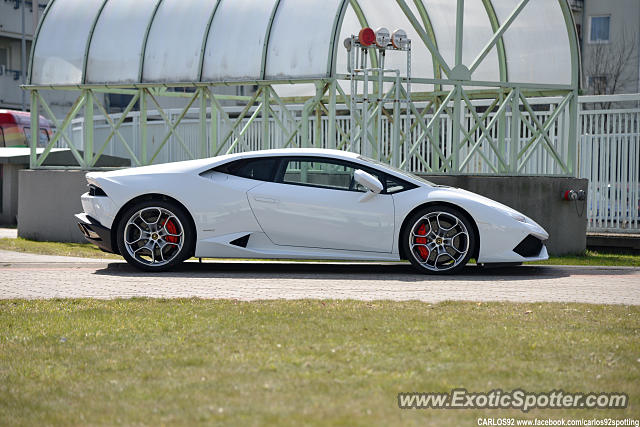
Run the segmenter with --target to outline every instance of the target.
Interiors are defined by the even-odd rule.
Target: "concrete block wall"
[[[24,169],[24,165],[4,163],[6,164],[0,164],[0,185],[1,187],[0,196],[2,200],[0,204],[0,225],[5,225],[12,226],[16,225],[18,210],[18,189],[19,171]]]
[[[86,172],[80,171],[46,170],[25,170],[19,172],[18,230],[18,237],[39,241],[74,242],[86,242],[78,228],[74,215],[82,211],[80,196],[88,190],[85,176]]]

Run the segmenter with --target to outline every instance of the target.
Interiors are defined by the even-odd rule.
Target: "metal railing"
[[[640,95],[631,98],[618,96],[602,97],[584,97],[582,104],[614,103],[614,107],[606,110],[595,110],[581,109],[579,117],[579,161],[578,176],[589,180],[587,207],[588,231],[595,231],[626,233],[640,233],[640,109],[637,105],[631,109],[615,105],[622,101],[640,101]]]
[[[589,231],[640,232],[640,110],[640,94],[602,97],[583,97],[579,98],[577,176],[590,180],[586,207]],[[563,134],[568,128],[568,114],[555,114],[561,99],[542,98],[531,102],[531,109],[518,112],[521,123],[518,145],[511,144],[512,135],[506,134],[500,147],[488,143],[487,139],[499,140],[499,133],[511,129],[512,111],[505,111],[501,128],[497,125],[496,112],[481,113],[490,106],[488,101],[474,103],[477,112],[465,111],[462,128],[473,134],[459,150],[460,159],[470,158],[459,171],[465,174],[496,174],[495,166],[500,164],[499,157],[510,158],[514,149],[520,153],[532,144],[535,129],[525,123],[536,123],[546,129],[545,141],[519,162],[521,175],[564,175],[556,157],[558,153],[563,156],[570,150]],[[268,122],[268,140],[264,141],[264,120],[252,114],[257,107],[252,108],[235,128],[222,119],[220,111],[215,114],[217,124],[210,126],[210,109],[207,128],[216,130],[218,137],[232,133],[223,146],[216,149],[220,153],[301,146],[301,132],[295,133],[302,123],[302,107],[288,106],[287,111],[274,107]],[[330,131],[335,128],[336,148],[371,154],[370,147],[349,147],[348,142],[352,123],[347,106],[339,104],[333,128],[327,115],[308,116],[308,133],[311,147],[330,148]],[[175,131],[181,141],[172,133],[169,141],[160,148],[154,163],[170,162],[191,159],[200,147],[201,130],[199,109],[190,109]],[[443,163],[430,141],[425,138],[410,156],[406,150],[400,150],[398,162],[412,172],[425,173]],[[184,111],[166,110],[169,121],[162,120],[157,111],[147,111],[148,150],[153,153],[168,133],[169,125]],[[140,156],[140,114],[132,111],[118,132],[128,141],[135,155]],[[372,154],[391,164],[393,153],[393,126],[389,117],[382,116],[380,152]],[[445,156],[452,151],[451,137],[453,125],[450,115],[443,115],[438,118],[438,148]],[[408,141],[418,141],[421,131],[415,115],[402,114],[401,127]],[[113,130],[104,117],[95,116],[94,137],[96,141],[105,141]],[[83,147],[84,119],[73,120],[71,139],[78,148]],[[128,150],[113,137],[103,154],[131,158]],[[228,116],[238,115],[243,107],[224,107]],[[612,104],[610,109],[587,109],[588,105]],[[434,114],[424,114],[418,121],[430,122]],[[112,123],[120,120],[121,114],[111,115]],[[476,124],[479,117],[486,131]],[[209,147],[207,155],[216,154]],[[485,143],[477,145],[484,137]],[[632,101],[635,105],[625,108]],[[61,140],[60,147],[67,146]]]
[[[565,111],[555,111],[560,99],[544,99],[537,103],[531,102],[531,111],[519,111],[520,131],[517,146],[511,143],[513,135],[508,132],[512,126],[513,115],[511,111],[491,112],[487,101],[475,104],[476,112],[466,108],[462,118],[462,131],[469,136],[456,150],[461,163],[458,174],[510,174],[506,164],[511,158],[517,159],[517,175],[567,175],[562,163],[570,151],[568,140],[562,133],[568,131],[568,118]],[[450,166],[447,162],[453,150],[453,121],[448,114],[438,115],[432,127],[438,131],[426,136],[421,124],[434,121],[434,114],[424,112],[418,117],[414,114],[400,116],[400,127],[404,142],[402,150],[394,150],[392,117],[382,115],[377,133],[380,137],[379,152],[365,141],[352,146],[349,138],[353,124],[346,105],[337,105],[335,121],[334,139],[330,137],[332,129],[330,117],[325,115],[311,115],[307,117],[309,142],[306,146],[318,148],[334,148],[352,151],[400,165],[407,170],[417,173],[450,173]],[[250,108],[238,125],[224,120],[219,110],[215,116],[216,124],[211,125],[211,110],[207,109],[207,138],[211,139],[211,129],[216,129],[218,140],[222,140],[221,136],[231,134],[220,147],[207,146],[207,155],[230,153],[271,148],[299,147],[304,145],[302,137],[303,110],[302,106],[287,106],[286,111],[274,105],[267,126],[267,140],[264,139],[264,119],[256,115],[257,107]],[[164,110],[165,121],[156,110],[147,111],[147,152],[158,152],[153,163],[180,161],[200,157],[201,140],[200,109],[189,109],[173,134],[169,127],[184,111],[180,109]],[[110,141],[102,153],[132,159],[140,158],[142,148],[140,140],[140,112],[130,112],[118,132],[129,143],[126,147],[118,138],[114,138],[111,123],[121,121],[122,114],[110,115],[110,122],[102,116],[94,116],[93,136],[95,141],[105,141],[111,136]],[[84,118],[77,118],[72,123],[72,141],[79,150],[84,148],[83,139],[86,132]],[[242,107],[225,107],[226,116],[240,115]],[[57,146],[66,147],[68,143],[60,138]],[[415,103],[418,110],[424,108],[426,103]],[[166,135],[171,135],[164,145],[160,144]],[[537,126],[546,128],[545,132],[538,131]],[[503,143],[498,137],[503,131]]]

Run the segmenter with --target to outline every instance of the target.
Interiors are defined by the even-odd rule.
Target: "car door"
[[[353,163],[327,158],[284,157],[281,163],[279,171],[274,181],[262,183],[248,192],[249,203],[260,225],[272,242],[278,245],[343,250],[382,252],[387,253],[392,251],[394,231],[394,204],[392,195],[382,193],[367,198],[365,190],[355,183],[353,176],[355,170],[363,168]]]

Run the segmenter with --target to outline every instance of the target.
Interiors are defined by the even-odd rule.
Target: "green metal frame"
[[[328,119],[326,146],[345,150],[353,137],[360,137],[373,147],[377,157],[407,169],[415,159],[424,170],[435,173],[461,173],[473,161],[482,161],[495,174],[520,174],[536,150],[544,150],[556,163],[562,174],[573,175],[576,169],[577,99],[580,79],[579,50],[572,13],[566,0],[559,0],[569,37],[572,69],[571,84],[530,84],[510,81],[504,35],[530,1],[522,0],[504,22],[499,22],[491,0],[482,0],[493,34],[471,64],[463,64],[462,53],[464,30],[464,0],[456,0],[456,17],[455,64],[448,64],[438,49],[438,42],[426,0],[413,0],[417,17],[405,0],[395,1],[419,36],[413,43],[422,43],[432,55],[433,78],[398,79],[379,71],[372,74],[377,102],[372,102],[352,118],[359,129],[346,130],[337,125],[337,110],[343,105],[350,109],[350,99],[339,84],[352,78],[336,71],[336,55],[343,53],[339,37],[347,7],[351,7],[362,26],[368,26],[367,17],[357,0],[341,0],[333,21],[325,78],[266,80],[268,46],[281,0],[274,3],[264,36],[259,80],[212,82],[202,81],[204,61],[210,30],[222,0],[217,0],[207,24],[200,51],[198,82],[116,84],[112,85],[87,84],[87,62],[95,29],[108,0],[104,0],[92,23],[83,58],[82,85],[31,85],[31,79],[25,89],[31,91],[32,111],[31,168],[43,168],[49,152],[60,142],[69,148],[78,164],[72,168],[92,169],[110,142],[118,140],[131,157],[134,165],[152,164],[169,141],[179,144],[190,158],[196,158],[248,149],[246,135],[251,125],[261,120],[261,148],[271,148],[272,129],[276,129],[284,135],[284,146],[316,146],[321,133],[320,120],[325,115]],[[63,121],[57,121],[41,93],[46,90],[70,90],[81,92]],[[191,151],[177,130],[194,105],[198,106],[199,133],[200,143],[195,153]],[[134,96],[117,121],[108,115],[98,96],[104,93],[116,93]],[[134,148],[123,136],[119,129],[139,103],[140,156],[136,156]],[[500,81],[474,81],[471,76],[495,47],[497,51]],[[167,132],[152,152],[148,152],[148,128],[150,104],[166,125]],[[41,153],[37,148],[39,111],[43,110],[56,123],[56,133]],[[283,98],[277,94],[277,84],[315,84],[315,95]],[[529,97],[553,96],[560,97],[544,122],[535,116]],[[81,111],[84,115],[84,152],[80,153],[67,134],[72,121]],[[259,89],[251,96],[222,95],[214,93],[217,86],[256,85]],[[157,0],[145,31],[140,55],[139,82],[143,80],[145,52],[154,17],[164,1]],[[173,119],[162,109],[159,97],[184,98],[184,108]],[[567,118],[569,122],[567,127],[568,153],[558,152],[554,124]],[[98,111],[111,129],[106,140],[94,145],[94,114]],[[391,122],[393,145],[386,156],[381,155],[382,119]],[[442,149],[440,122],[445,117],[449,119],[451,150]],[[56,0],[51,0],[37,29],[28,70],[33,68],[33,54],[43,22]],[[231,118],[224,105],[224,101],[240,101],[245,106]],[[403,115],[397,105],[380,101],[394,96],[408,103],[408,113]],[[368,51],[372,69],[377,69],[382,62],[378,50],[371,47]],[[410,84],[433,84],[434,91],[418,93],[408,90]],[[484,99],[488,106],[482,113],[477,112],[474,100]],[[196,88],[193,93],[175,92],[172,88]],[[419,148],[425,144],[429,147],[429,156],[421,154]],[[375,121],[373,131],[362,125],[370,120]],[[391,83],[390,89],[382,91],[382,83]],[[524,137],[520,129],[526,130],[529,136]]]
[[[266,75],[266,68],[268,45],[270,39],[273,23],[279,6],[282,0],[276,0],[269,19],[267,26],[263,43],[260,77],[264,80]]]

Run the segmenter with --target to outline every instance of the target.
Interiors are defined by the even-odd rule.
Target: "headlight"
[[[520,222],[525,223],[527,222],[527,220],[526,216],[516,212],[509,212],[509,215],[514,219]]]

